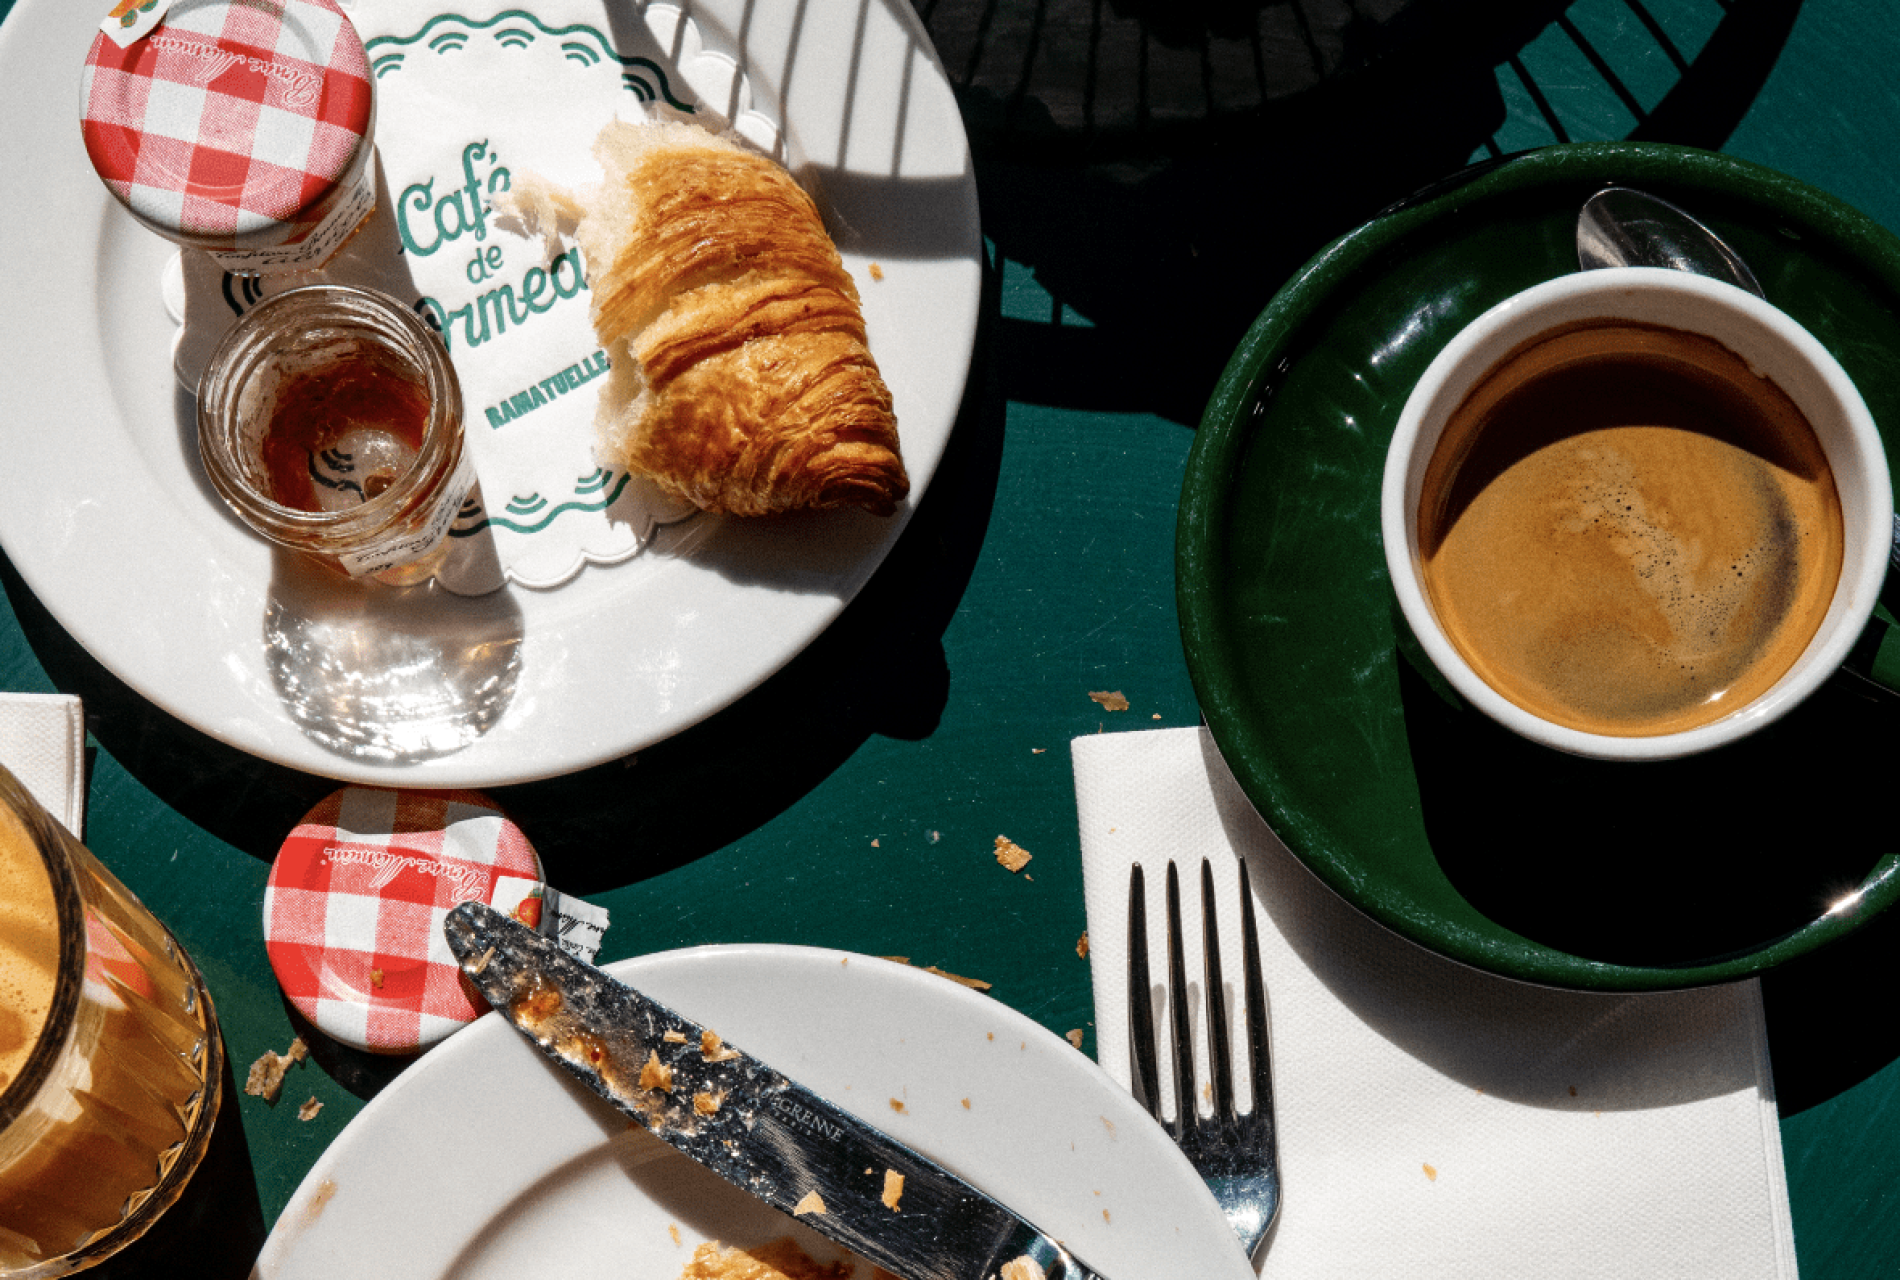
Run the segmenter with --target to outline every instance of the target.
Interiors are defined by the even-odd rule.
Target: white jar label
[[[375,165],[372,161],[363,165],[350,187],[339,192],[331,209],[311,231],[297,242],[253,249],[223,249],[206,251],[212,260],[225,271],[239,276],[279,272],[313,270],[326,263],[375,208]]]
[[[443,484],[437,504],[420,527],[409,527],[377,540],[356,551],[339,554],[338,560],[350,577],[364,577],[387,571],[421,559],[436,549],[447,535],[476,479],[469,453],[464,450],[454,472]]]

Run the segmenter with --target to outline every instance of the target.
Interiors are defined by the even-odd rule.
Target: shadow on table
[[[1248,867],[1276,926],[1320,984],[1378,1036],[1432,1070],[1491,1098],[1550,1112],[1647,1111],[1688,1104],[1756,1088],[1756,1061],[1745,1036],[1730,1034],[1751,1009],[1739,989],[1663,992],[1638,995],[1584,992],[1535,986],[1480,972],[1423,950],[1360,914],[1281,848],[1272,847],[1249,854]]]
[[[374,1097],[420,1057],[422,1051],[397,1054],[374,1053],[345,1044],[317,1027],[285,996],[281,1002],[284,1014],[296,1036],[304,1042],[310,1058],[327,1077],[364,1102]]]
[[[1637,0],[1615,50],[1581,28],[1564,0],[1384,0],[1380,3],[1112,0],[1048,0],[1030,7],[985,0],[916,0],[958,93],[975,151],[985,231],[1003,258],[1026,269],[1048,302],[1011,307],[999,330],[1006,393],[1013,400],[1070,408],[1152,413],[1193,426],[1222,367],[1250,323],[1278,288],[1324,244],[1406,194],[1488,152],[1508,113],[1499,82],[1521,87],[1550,141],[1602,138],[1595,117],[1578,118],[1577,101],[1600,101],[1614,118],[1634,118],[1633,137],[1719,149],[1752,103],[1787,37],[1800,0],[1730,5],[1700,49],[1685,53]],[[1539,85],[1518,53],[1546,34],[1590,66],[1591,84]],[[1669,86],[1648,109],[1615,70],[1633,53]]]
[[[1680,965],[1749,949],[1801,928],[1854,888],[1896,844],[1886,756],[1868,745],[1890,740],[1900,716],[1900,700],[1840,676],[1780,723],[1727,748],[1682,760],[1635,765],[1567,758],[1527,743],[1468,708],[1452,710],[1401,662],[1401,686],[1425,825],[1447,878],[1487,919],[1568,953],[1615,963]],[[1900,1022],[1869,1014],[1864,995],[1871,977],[1900,967],[1900,912],[1888,911],[1849,935],[1763,976],[1763,996],[1778,1103],[1785,1116],[1835,1097],[1900,1057]]]
[[[811,791],[874,734],[914,742],[934,733],[948,697],[951,678],[941,641],[972,574],[989,522],[1001,465],[1003,410],[993,353],[996,280],[986,272],[982,330],[958,422],[929,489],[886,561],[838,619],[770,680],[711,718],[633,756],[566,777],[493,791],[534,842],[556,887],[581,896],[656,875],[714,851],[760,827]]]
[[[1752,1018],[1751,1000],[1740,985],[1638,994],[1583,992],[1544,987],[1479,972],[1424,950],[1360,913],[1271,836],[1247,855],[1256,887],[1281,934],[1321,982],[1381,1036],[1446,1075],[1494,1095],[1541,1108],[1639,1110],[1663,1107],[1755,1087],[1754,1048],[1730,1035],[1737,1019]],[[1900,1027],[1866,1000],[1870,981],[1900,965],[1900,911],[1888,911],[1847,937],[1762,978],[1775,1099],[1783,1117],[1827,1101],[1900,1058]],[[1525,896],[1563,901],[1589,878],[1586,868],[1545,858],[1540,837],[1561,823],[1538,821],[1533,832],[1509,813],[1490,823],[1489,845],[1507,841],[1517,852]],[[1260,841],[1260,818],[1236,790],[1226,820],[1238,846]],[[1817,842],[1808,839],[1769,851],[1785,859],[1801,859]],[[1424,749],[1450,750],[1453,744],[1441,740]],[[1224,769],[1214,754],[1209,769]]]
[[[1888,910],[1853,934],[1764,976],[1761,984],[1780,1113],[1784,1118],[1824,1103],[1875,1075],[1900,1057],[1900,1021],[1883,1013],[1868,992],[1879,990],[1889,975],[1900,971],[1900,910]]]
[[[1839,678],[1782,721],[1726,748],[1674,760],[1636,763],[1570,757],[1529,742],[1468,707],[1451,708],[1401,661],[1400,686],[1425,831],[1442,872],[1461,897],[1488,919],[1517,934],[1564,953],[1610,964],[1675,968],[1751,951],[1801,929],[1857,888],[1891,848],[1892,809],[1882,784],[1891,767],[1865,744],[1892,736],[1900,701],[1880,705]]]

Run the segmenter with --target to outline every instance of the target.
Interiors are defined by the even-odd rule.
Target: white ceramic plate
[[[9,409],[0,467],[0,544],[54,618],[110,670],[170,713],[234,747],[289,766],[362,783],[417,786],[492,786],[569,772],[655,743],[717,711],[778,670],[836,617],[889,552],[940,460],[961,398],[975,331],[982,259],[974,181],[957,106],[923,30],[906,0],[806,0],[794,6],[703,0],[690,13],[712,41],[738,50],[755,99],[777,111],[799,171],[819,189],[848,266],[862,282],[875,261],[884,278],[862,291],[873,348],[892,388],[913,489],[909,504],[889,521],[853,513],[760,522],[694,520],[622,565],[591,566],[556,590],[509,587],[476,600],[357,590],[314,575],[245,533],[209,490],[196,456],[194,408],[169,371],[173,332],[157,286],[172,247],[131,222],[92,172],[78,136],[78,72],[100,12],[62,0],[20,0],[0,28],[0,167],[31,190],[0,208],[11,282],[0,318],[0,399]]]
[[[1058,1036],[987,996],[894,962],[817,949],[760,945],[699,948],[624,961],[608,969],[977,1184],[1057,1238],[1112,1280],[1159,1276],[1251,1280],[1254,1271],[1209,1192],[1162,1129],[1108,1076]],[[258,1261],[256,1280],[480,1278],[549,1274],[622,1280],[676,1280],[696,1245],[709,1239],[746,1247],[792,1233],[821,1261],[840,1253],[807,1229],[705,1173],[573,1083],[497,1016],[490,1014],[428,1054],[369,1104],[321,1157],[284,1210]]]

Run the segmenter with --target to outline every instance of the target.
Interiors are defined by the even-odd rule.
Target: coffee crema
[[[60,932],[52,882],[36,840],[15,815],[0,804],[0,1091],[17,1077],[40,1037],[53,1003],[60,960]]]
[[[1495,691],[1536,716],[1581,731],[1626,738],[1680,732],[1718,720],[1768,690],[1805,650],[1830,606],[1843,560],[1843,521],[1836,487],[1815,431],[1787,395],[1714,339],[1657,326],[1597,321],[1539,336],[1502,359],[1454,411],[1428,465],[1418,514],[1422,578],[1440,623],[1462,656]]]

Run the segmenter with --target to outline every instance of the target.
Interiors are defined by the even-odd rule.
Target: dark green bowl
[[[1490,972],[1542,984],[1596,990],[1657,990],[1733,980],[1761,972],[1855,929],[1900,895],[1888,796],[1900,701],[1840,676],[1776,725],[1741,742],[1688,760],[1630,764],[1568,758],[1515,737],[1451,695],[1410,641],[1391,592],[1380,541],[1380,485],[1387,442],[1412,382],[1450,337],[1489,306],[1536,282],[1575,270],[1574,225],[1582,200],[1609,181],[1639,187],[1683,206],[1725,237],[1754,268],[1769,299],[1813,331],[1856,380],[1900,467],[1900,240],[1853,209],[1784,175],[1717,154],[1648,143],[1563,145],[1472,168],[1332,243],[1291,280],[1256,321],[1223,373],[1190,453],[1177,531],[1177,593],[1188,667],[1215,742],[1250,799],[1298,859],[1370,917],[1431,950]]]

